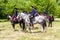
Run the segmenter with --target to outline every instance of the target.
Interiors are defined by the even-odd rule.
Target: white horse
[[[40,31],[44,32],[45,30],[46,24],[46,20],[47,18],[45,16],[39,15],[37,17],[36,15],[34,22],[33,20],[33,24],[40,23],[38,24],[42,24],[41,25],[42,30]],[[30,21],[30,14],[26,14],[22,12],[18,14],[17,19],[21,19],[19,20],[24,19],[25,21],[25,28],[27,25],[27,28],[28,26],[31,33]]]

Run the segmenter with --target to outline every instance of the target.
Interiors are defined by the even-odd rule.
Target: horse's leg
[[[11,22],[12,24],[13,31],[15,31],[15,24],[13,21]]]
[[[22,19],[19,24],[23,31],[23,26]]]
[[[48,23],[48,28],[50,25],[50,20]]]
[[[25,22],[26,21],[22,20],[20,21],[20,25],[23,31],[25,30]]]
[[[44,21],[43,26],[43,30],[46,31],[47,29],[46,25],[47,27],[46,22],[47,21]]]
[[[15,31],[15,24],[12,24],[13,31]]]
[[[41,25],[42,30],[40,31],[45,32],[46,22],[44,20],[41,24]]]
[[[34,28],[34,24],[32,23],[31,22],[32,28]]]
[[[43,26],[41,22],[41,26],[40,29],[41,27],[41,32],[43,32]]]
[[[52,28],[52,20],[50,24],[51,26]]]
[[[49,26],[52,27],[52,21],[50,21],[48,25],[49,28]]]
[[[29,29],[29,30],[31,34],[31,28],[29,23],[28,25]]]
[[[21,20],[19,24],[21,28],[22,28],[22,27],[21,23],[22,24]]]
[[[22,20],[23,30],[25,30],[25,22],[26,21]]]
[[[30,19],[30,27],[31,25],[33,29],[34,28],[33,19]]]

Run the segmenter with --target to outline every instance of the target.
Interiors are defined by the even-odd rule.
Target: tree
[[[6,15],[10,13],[11,14],[13,14],[13,11],[14,7],[17,7],[19,12],[24,11],[28,11],[29,13],[31,5],[33,5],[39,13],[42,13],[43,9],[43,7],[45,7],[47,11],[47,14],[51,14],[55,16],[56,16],[57,12],[58,14],[57,17],[59,17],[60,13],[59,8],[60,10],[60,4],[59,6],[60,2],[59,0],[0,0],[0,18],[6,18]],[[57,10],[58,10],[59,11],[57,11]]]

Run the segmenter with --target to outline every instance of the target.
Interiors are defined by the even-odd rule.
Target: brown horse
[[[15,24],[19,23],[21,28],[22,28],[24,32],[25,27],[25,24],[24,19],[20,20],[15,17],[13,17],[10,15],[7,16],[7,17],[11,22],[13,30],[14,32],[15,30]],[[22,25],[21,26],[21,24],[22,24]]]
[[[52,27],[52,22],[54,21],[54,17],[51,15],[41,14],[42,16],[46,16],[48,20],[48,28],[49,26]]]
[[[52,16],[47,16],[48,20],[48,28],[49,26],[52,27],[52,22],[54,21],[54,17]]]

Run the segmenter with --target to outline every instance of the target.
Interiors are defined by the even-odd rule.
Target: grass
[[[12,31],[12,26],[11,26],[11,23],[9,21],[8,22],[6,21],[6,22],[0,22],[0,40],[60,40],[60,22],[59,21],[55,21],[53,22],[53,27],[49,27],[47,28],[47,32],[44,33],[39,32],[40,29],[39,29],[39,27],[37,28],[37,26],[39,26],[37,23],[35,26],[36,27],[35,29],[32,30],[32,33],[28,33],[28,32],[27,33],[24,33],[24,32],[20,31],[21,28],[20,27],[19,24],[16,24],[15,28],[16,27],[16,30],[19,30],[14,32],[14,31]],[[36,28],[37,28],[37,29]]]

